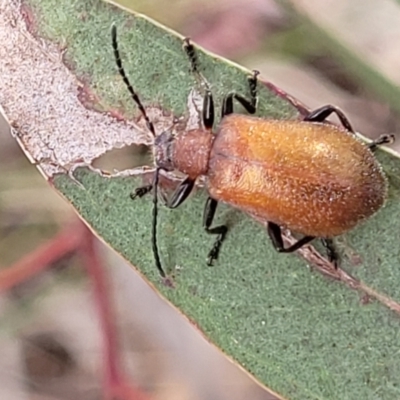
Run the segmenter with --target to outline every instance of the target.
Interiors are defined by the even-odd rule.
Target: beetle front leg
[[[131,199],[133,200],[137,197],[141,198],[142,197],[149,193],[153,188],[153,184],[150,184],[148,185],[136,188],[130,195]]]
[[[185,201],[190,194],[193,189],[195,181],[187,177],[183,182],[181,182],[172,195],[168,200],[164,194],[161,200],[165,206],[171,209],[177,208],[179,206]],[[137,197],[141,198],[150,192],[153,188],[153,183],[148,185],[136,188],[130,196],[133,201]]]
[[[201,81],[206,88],[206,95],[204,100],[203,113],[203,122],[204,126],[207,130],[211,130],[214,120],[214,108],[213,99],[209,89],[209,85],[199,70],[199,62],[196,50],[189,38],[185,38],[183,47],[189,59],[192,73],[196,75],[197,79]],[[233,92],[228,94],[224,99],[221,114],[221,119],[225,116],[233,113],[233,101],[234,99],[240,103],[244,107],[248,113],[253,114],[256,112],[257,100],[257,87],[259,71],[254,70],[252,76],[248,78],[248,82],[250,94],[250,100],[237,93]]]
[[[292,245],[286,248],[284,246],[282,234],[280,226],[272,222],[268,222],[268,233],[274,247],[278,252],[283,253],[290,253],[296,251],[316,238],[312,236],[305,236]]]
[[[167,200],[165,204],[168,208],[173,209],[177,208],[179,206],[187,199],[189,195],[192,191],[195,183],[195,180],[188,178],[186,178],[183,182],[182,181],[174,192],[169,200]]]
[[[218,235],[215,241],[213,246],[208,255],[207,265],[212,266],[213,261],[217,259],[219,254],[220,248],[228,230],[227,226],[223,225],[218,226],[213,228],[210,228],[217,208],[218,202],[210,197],[208,197],[205,205],[203,217],[203,226],[208,234]]]
[[[191,72],[195,74],[200,74],[199,69],[199,63],[196,50],[191,41],[189,38],[185,38],[183,47],[189,59],[191,68]]]
[[[344,128],[350,132],[354,134],[354,130],[348,119],[342,110],[332,105],[325,105],[311,112],[305,117],[304,116],[304,121],[315,122],[324,122],[333,112],[337,115]]]

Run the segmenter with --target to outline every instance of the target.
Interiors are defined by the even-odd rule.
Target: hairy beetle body
[[[257,103],[257,70],[248,79],[249,99],[235,92],[228,93],[223,100],[221,120],[214,134],[214,102],[209,86],[199,71],[196,50],[187,38],[184,42],[184,48],[190,61],[192,71],[205,88],[202,116],[203,126],[174,135],[170,130],[157,135],[144,107],[129,81],[123,68],[118,48],[116,29],[113,25],[112,32],[112,42],[118,71],[142,114],[154,138],[154,155],[156,167],[153,183],[136,189],[131,198],[140,197],[153,190],[153,202],[152,245],[157,268],[162,276],[166,276],[160,260],[157,244],[157,211],[159,170],[178,171],[186,175],[171,197],[164,200],[167,207],[176,208],[188,198],[198,177],[206,176],[208,195],[204,211],[203,226],[206,232],[216,236],[213,247],[208,255],[208,265],[217,258],[228,229],[225,225],[211,227],[219,200],[244,212],[267,221],[268,233],[275,249],[280,252],[294,252],[316,238],[320,238],[327,250],[328,259],[337,265],[338,257],[331,238],[351,229],[381,208],[387,196],[387,180],[372,152],[379,145],[391,142],[393,137],[386,135],[367,145],[359,140],[345,114],[335,106],[327,105],[312,111],[301,120],[273,120],[234,113],[233,100],[241,104],[249,114],[255,114]],[[290,246],[285,248],[281,230],[282,226],[305,236]],[[342,125],[342,129],[325,121],[332,113],[336,114]]]
[[[211,149],[207,174],[209,193],[211,197],[229,204],[241,210],[308,236],[323,237],[332,237],[342,234],[373,214],[383,205],[387,195],[387,181],[379,164],[370,149],[354,135],[334,125],[313,122],[269,120],[236,114],[227,115],[221,122]]]

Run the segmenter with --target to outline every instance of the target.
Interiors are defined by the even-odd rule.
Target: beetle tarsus
[[[252,76],[248,78],[250,93],[254,103],[256,102],[257,95],[257,91],[258,75],[261,73],[257,70],[253,70],[253,74]]]
[[[213,261],[218,259],[219,251],[222,244],[223,239],[219,237],[214,244],[213,247],[208,254],[207,259],[207,265],[209,266],[213,266]]]
[[[206,228],[206,232],[210,234],[218,234],[218,236],[214,243],[213,247],[212,248],[208,254],[207,260],[207,264],[208,266],[212,266],[213,265],[213,261],[218,259],[220,249],[228,230],[226,226],[222,225],[215,228],[209,229]]]
[[[137,188],[130,194],[130,198],[133,200],[137,198],[138,197],[140,198],[147,194],[153,189],[153,185],[152,184]]]
[[[184,40],[184,44],[183,47],[190,61],[191,67],[191,72],[194,73],[198,74],[198,59],[196,51],[192,43],[191,42],[190,38],[186,37]]]
[[[256,112],[257,102],[257,87],[259,71],[254,70],[252,76],[248,78],[249,87],[250,95],[250,100],[245,98],[239,94],[234,92],[230,93],[224,98],[223,103],[221,114],[221,118],[231,114],[234,112],[233,105],[233,98],[237,101],[245,108],[248,113],[253,114]]]
[[[213,221],[218,203],[214,198],[208,197],[205,205],[203,217],[203,226],[207,233],[214,235],[218,235],[211,250],[208,255],[207,262],[208,265],[211,266],[213,261],[218,258],[220,248],[224,240],[228,230],[227,226],[223,225],[218,226],[210,229],[210,227]]]
[[[395,136],[392,134],[383,134],[372,142],[368,144],[368,146],[371,151],[375,151],[380,145],[389,144],[393,143],[395,139]]]
[[[321,238],[321,241],[326,250],[328,260],[334,265],[335,269],[338,269],[340,262],[340,257],[335,247],[334,241],[331,239],[325,238]]]

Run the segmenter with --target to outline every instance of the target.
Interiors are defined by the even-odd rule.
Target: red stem
[[[47,269],[48,266],[62,258],[68,254],[77,250],[81,242],[81,237],[83,232],[81,228],[81,223],[66,228],[45,244],[41,246],[19,260],[8,268],[0,271],[0,291],[4,291],[12,288],[19,284],[24,282],[31,278],[43,270]]]
[[[120,399],[127,400],[147,400],[148,396],[127,381],[120,370],[120,364],[118,342],[118,336],[115,328],[110,296],[107,283],[106,274],[95,247],[95,237],[81,221],[63,230],[53,238],[5,270],[0,270],[0,291],[4,291],[26,281],[67,255],[74,252],[78,252],[82,255],[84,264],[88,274],[93,284],[93,289],[95,300],[98,310],[103,335],[105,359],[105,380],[104,385],[105,399],[114,400]]]
[[[94,236],[87,228],[85,238],[82,244],[82,254],[85,267],[93,285],[93,291],[98,310],[99,316],[102,326],[104,345],[105,361],[105,399],[145,400],[149,397],[135,387],[129,384],[121,370],[120,365],[120,358],[118,342],[118,333],[115,328],[112,301],[109,295],[110,291],[107,282],[105,270],[99,257]]]

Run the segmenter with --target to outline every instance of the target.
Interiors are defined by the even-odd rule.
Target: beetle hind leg
[[[311,112],[302,120],[312,122],[324,122],[332,113],[336,114],[344,128],[355,135],[355,132],[346,116],[343,111],[336,107],[332,105],[325,105]],[[393,143],[395,139],[395,136],[391,134],[384,134],[367,145],[371,151],[375,151],[380,145],[389,144]]]
[[[332,105],[325,105],[315,110],[310,112],[304,119],[304,121],[315,122],[324,122],[332,113],[336,114],[344,128],[350,132],[354,134],[354,130],[347,117],[339,108]]]
[[[286,248],[284,246],[281,229],[279,225],[278,225],[269,221],[268,226],[268,233],[274,247],[278,252],[283,253],[290,253],[298,250],[312,241],[316,238],[312,236],[305,236],[292,245]],[[327,258],[334,266],[337,270],[340,260],[340,258],[332,239],[325,238],[321,238],[321,242],[326,250]]]
[[[393,143],[395,139],[395,136],[391,134],[383,134],[378,138],[373,141],[367,145],[371,151],[375,151],[380,145],[389,144]]]
[[[305,236],[292,245],[286,248],[284,246],[282,234],[280,226],[272,222],[268,222],[268,234],[271,240],[274,247],[278,252],[283,253],[290,253],[296,251],[316,238],[312,236]]]
[[[339,265],[340,262],[340,258],[333,241],[332,239],[322,238],[321,237],[321,241],[326,250],[327,256],[329,261],[334,265],[335,269],[337,269]]]
[[[207,259],[207,265],[211,266],[213,263],[218,257],[221,245],[224,240],[228,230],[227,226],[223,225],[218,226],[213,228],[210,228],[217,208],[218,202],[210,197],[208,197],[205,205],[203,217],[203,226],[208,234],[217,235],[217,237],[214,243],[212,248],[209,253]]]

